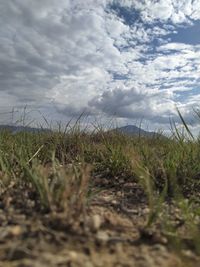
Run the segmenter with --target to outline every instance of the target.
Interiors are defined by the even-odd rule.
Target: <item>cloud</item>
[[[117,117],[130,120],[136,118],[144,117],[154,123],[166,124],[170,116],[175,117],[175,105],[181,106],[184,115],[192,114],[187,110],[198,104],[197,97],[190,96],[186,101],[182,95],[186,92],[192,92],[199,82],[200,67],[200,45],[180,43],[171,41],[170,33],[177,34],[180,27],[190,27],[196,20],[200,19],[200,1],[180,0],[175,1],[169,0],[161,1],[147,0],[142,1],[130,0],[117,1],[107,0],[59,0],[44,0],[39,2],[30,0],[11,0],[0,2],[0,22],[2,26],[0,32],[0,100],[0,105],[6,109],[13,106],[20,107],[27,104],[33,107],[41,108],[50,114],[56,113],[55,117],[59,118],[64,116],[77,115],[84,110],[91,114],[96,115],[103,112],[108,115],[115,113]]]
[[[174,104],[172,100],[170,100],[171,92],[166,90],[165,92],[161,92],[154,90],[150,90],[143,88],[141,91],[134,87],[129,89],[125,88],[121,89],[117,89],[109,91],[103,93],[100,98],[94,98],[90,103],[91,106],[97,107],[104,112],[105,112],[112,116],[127,118],[132,119],[140,119],[144,118],[147,120],[154,121],[154,122],[158,121],[161,123],[169,123],[169,116],[175,117]],[[163,116],[163,114],[168,114],[167,116]],[[165,105],[162,105],[164,101]]]
[[[142,19],[147,22],[151,22],[156,20],[165,21],[170,21],[175,24],[179,23],[177,24],[187,23],[191,24],[191,20],[196,20],[200,19],[200,4],[199,0],[175,0],[177,1],[169,0],[158,0],[160,1],[152,0],[136,1],[138,0],[130,1],[132,0],[128,1],[125,1],[127,6],[129,6],[136,7],[140,12],[141,10]]]

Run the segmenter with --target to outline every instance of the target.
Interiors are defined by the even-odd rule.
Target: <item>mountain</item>
[[[134,125],[126,125],[128,126],[119,127],[114,129],[114,131],[120,133],[133,136],[140,136],[153,137],[157,137],[161,136],[165,137],[161,134],[163,133],[158,133],[154,132],[146,131]]]
[[[158,133],[154,132],[146,131],[134,125],[126,125],[128,126],[119,127],[111,130],[108,132],[115,132],[131,136],[136,136],[155,137],[161,137],[168,138],[161,133]],[[36,128],[25,126],[4,125],[0,125],[0,131],[5,130],[7,130],[14,134],[21,132],[30,132],[34,133],[43,132],[47,132],[51,131],[51,130],[44,128]]]
[[[30,132],[34,133],[41,132],[46,132],[50,130],[43,128],[35,128],[26,126],[22,126],[6,125],[0,125],[0,131],[5,130],[7,130],[13,133],[14,134],[21,132]]]

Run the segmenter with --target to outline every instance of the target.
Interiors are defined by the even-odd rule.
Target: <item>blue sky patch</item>
[[[171,40],[171,42],[175,42],[189,44],[196,45],[200,44],[200,20],[196,21],[193,21],[193,25],[184,27],[177,27],[177,33],[175,34],[171,34],[168,36]]]

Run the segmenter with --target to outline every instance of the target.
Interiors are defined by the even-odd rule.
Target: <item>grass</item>
[[[173,134],[171,138],[158,137],[150,138],[139,136],[132,137],[112,132],[107,132],[100,128],[93,132],[81,131],[77,124],[73,128],[66,127],[65,131],[54,131],[33,133],[25,132],[14,134],[6,130],[0,131],[0,191],[2,195],[13,183],[17,186],[21,186],[26,190],[33,192],[38,204],[40,212],[64,212],[68,221],[73,222],[74,218],[84,217],[90,198],[93,194],[93,182],[96,176],[107,180],[110,187],[117,186],[122,181],[133,181],[139,184],[143,189],[148,201],[150,212],[144,228],[150,229],[159,222],[161,230],[168,239],[172,247],[178,249],[191,247],[196,253],[200,253],[200,203],[199,199],[200,189],[200,138],[194,138],[182,116],[178,110],[186,134],[181,133],[173,123]],[[170,215],[170,208],[163,208],[166,203],[178,209],[180,213],[180,220],[185,228],[186,234],[179,231],[179,227],[175,221],[174,214]]]

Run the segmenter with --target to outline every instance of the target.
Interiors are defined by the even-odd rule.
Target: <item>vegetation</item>
[[[55,213],[64,214],[66,225],[73,228],[74,221],[81,220],[87,229],[85,217],[90,206],[91,199],[105,188],[121,187],[123,183],[136,183],[140,187],[149,206],[148,215],[143,225],[142,233],[150,232],[157,228],[168,241],[169,247],[177,250],[186,249],[192,249],[195,253],[200,254],[200,203],[199,199],[200,191],[200,138],[194,138],[180,113],[179,115],[183,123],[183,128],[180,132],[173,123],[173,134],[171,138],[165,138],[161,135],[149,138],[141,136],[127,136],[114,132],[107,132],[97,128],[94,132],[81,131],[77,124],[72,128],[67,128],[63,131],[42,131],[34,133],[28,132],[21,132],[14,134],[8,130],[0,130],[0,196],[1,202],[5,195],[8,197],[13,188],[19,188],[18,194],[26,192],[26,201],[30,200],[36,203],[34,207],[40,214],[50,214],[53,220]]]

